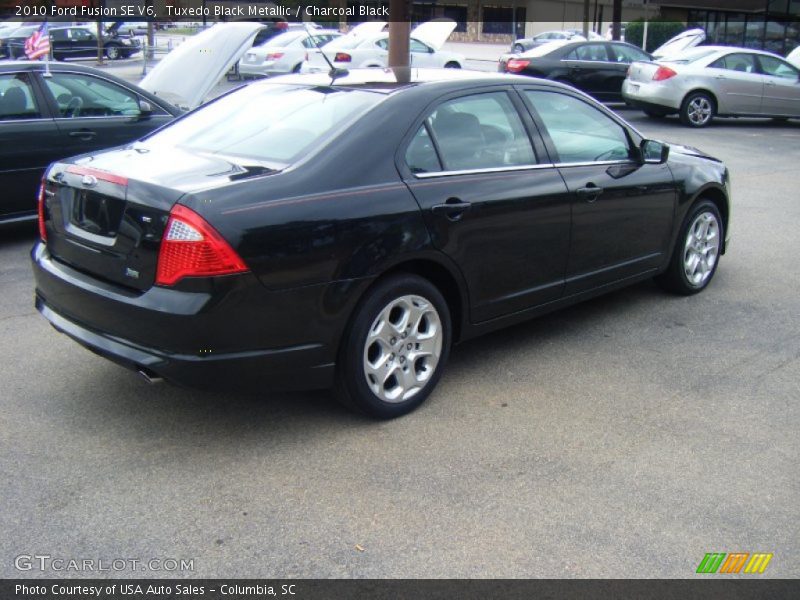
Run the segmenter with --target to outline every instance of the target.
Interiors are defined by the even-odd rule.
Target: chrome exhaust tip
[[[162,377],[160,377],[153,373],[145,369],[139,369],[138,373],[147,383],[152,385],[161,383],[164,381]]]

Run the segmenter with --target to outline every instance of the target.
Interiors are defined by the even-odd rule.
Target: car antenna
[[[318,42],[308,29],[308,24],[304,23],[303,25],[306,32],[330,68],[329,75],[331,79],[330,85],[333,85],[336,79],[348,75],[349,73],[348,69],[334,67],[334,65],[323,51]]]

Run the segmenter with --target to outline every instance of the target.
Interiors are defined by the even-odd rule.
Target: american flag
[[[39,59],[44,56],[49,55],[50,49],[50,39],[46,20],[25,42],[24,48],[26,56],[31,60]]]

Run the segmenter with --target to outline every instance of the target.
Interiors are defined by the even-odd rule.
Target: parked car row
[[[632,45],[621,42],[602,42],[561,40],[548,42],[520,54],[501,55],[498,66],[500,71],[554,80],[569,84],[604,102],[623,102],[643,110],[655,118],[677,113],[684,124],[694,127],[705,127],[716,117],[766,117],[784,119],[800,117],[800,68],[791,61],[800,62],[800,49],[796,49],[785,59],[772,53],[746,48],[703,45],[706,39],[704,30],[694,29],[682,33],[663,44],[651,55]]]
[[[48,31],[50,36],[53,59],[58,60],[63,60],[71,58],[88,57],[96,56],[98,51],[98,39],[96,30],[93,26],[81,25],[73,26],[51,26]],[[101,36],[100,45],[105,56],[111,60],[130,57],[141,50],[141,45],[138,39],[129,35],[121,35],[113,26]],[[6,32],[0,31],[0,58],[16,59],[25,57],[25,41],[39,28],[38,24],[22,26]]]

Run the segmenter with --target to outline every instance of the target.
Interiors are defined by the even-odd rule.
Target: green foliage
[[[686,25],[682,22],[678,22],[658,20],[648,20],[647,51],[653,51],[671,38],[687,29]],[[637,20],[628,23],[625,30],[625,41],[632,44],[642,47],[644,24],[643,20]]]

